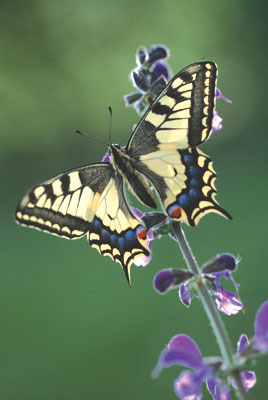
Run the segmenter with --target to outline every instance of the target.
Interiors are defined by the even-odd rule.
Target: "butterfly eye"
[[[136,230],[136,234],[139,239],[144,240],[146,239],[147,235],[146,229],[144,227],[140,226],[138,226]]]
[[[174,218],[179,218],[181,215],[181,211],[182,211],[180,207],[177,205],[173,205],[169,207],[167,211],[170,216]]]

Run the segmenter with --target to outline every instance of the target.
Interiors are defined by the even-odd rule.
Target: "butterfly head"
[[[113,167],[116,171],[120,171],[124,176],[131,167],[130,166],[130,158],[126,153],[126,151],[124,147],[120,147],[120,145],[116,144],[112,144],[109,148],[111,159],[111,163]]]

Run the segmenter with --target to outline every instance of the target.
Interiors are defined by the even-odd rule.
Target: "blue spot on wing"
[[[114,235],[110,235],[110,234],[106,229],[102,228],[100,232],[100,236],[102,241],[104,242],[102,243],[110,243],[108,242],[112,239],[110,238]]]
[[[123,251],[125,247],[125,239],[124,237],[120,237],[119,236],[118,241],[119,250]]]
[[[187,194],[183,194],[179,196],[178,199],[179,206],[184,209],[187,208],[188,204],[189,206],[189,196]]]
[[[137,238],[135,234],[132,230],[128,230],[125,234],[126,239],[128,242],[132,242],[137,240]]]
[[[200,177],[202,175],[202,171],[199,167],[191,165],[189,168],[189,173],[191,177]]]
[[[189,196],[193,199],[195,199],[200,197],[199,191],[194,189],[190,189],[189,192]]]
[[[198,187],[200,186],[200,182],[199,180],[195,178],[191,178],[189,181],[190,188],[191,187]]]
[[[117,247],[118,243],[118,236],[114,234],[110,234],[109,237],[111,246],[114,248],[115,247]],[[109,241],[108,242],[109,244]]]
[[[92,223],[91,230],[91,231],[98,232],[100,231],[98,230],[100,230],[102,226],[100,222],[97,218],[95,218]]]
[[[185,156],[184,154],[183,160],[184,162],[187,166],[193,164],[195,160],[194,156],[190,154],[186,154]]]

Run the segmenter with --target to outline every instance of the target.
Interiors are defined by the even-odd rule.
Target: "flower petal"
[[[189,367],[195,369],[200,368],[203,364],[202,356],[195,342],[188,336],[183,334],[179,334],[174,336],[169,342],[168,347],[164,356],[164,362],[168,364],[177,364]]]
[[[110,152],[108,150],[107,152],[103,157],[101,162],[110,162],[111,160]]]
[[[240,373],[241,378],[243,383],[244,388],[247,390],[251,389],[256,383],[256,375],[254,371],[244,371]]]
[[[176,285],[176,280],[173,275],[172,270],[173,269],[165,269],[156,274],[154,278],[154,284],[153,282],[154,289],[158,292],[162,294],[166,292]]]
[[[182,303],[188,308],[191,302],[191,294],[189,290],[188,285],[183,283],[183,284],[180,285],[179,290],[179,296]]]
[[[170,341],[167,348],[163,350],[160,355],[159,360],[155,368],[152,373],[152,376],[155,378],[159,375],[163,368],[169,367],[173,365],[180,365],[188,367],[197,370],[197,369],[202,370],[202,368],[210,368],[203,364],[202,356],[196,344],[191,338],[186,335],[178,334],[173,337]]]
[[[254,371],[244,371],[240,373],[240,376],[244,387],[246,391],[247,391],[253,387],[256,383],[256,375]],[[235,381],[233,379],[232,381],[232,386],[237,389],[237,386]]]
[[[148,62],[148,55],[147,51],[145,47],[141,45],[138,49],[136,55],[136,62],[138,66],[143,65],[147,60]]]
[[[216,297],[215,301],[216,301],[217,308],[222,312],[227,315],[231,315],[236,314],[243,308],[243,305],[240,299],[233,293],[226,290],[222,287],[216,292],[213,291]]]
[[[219,391],[217,393],[216,400],[232,400],[230,394],[228,386],[227,385],[223,387],[220,386]]]
[[[213,399],[214,400],[217,392],[218,387],[220,386],[220,382],[219,378],[212,376],[214,377],[208,378],[206,382],[207,388]]]
[[[183,400],[202,400],[201,385],[202,381],[200,381],[199,377],[189,371],[183,371],[175,381],[174,384],[174,388],[175,392],[180,399]]]
[[[143,97],[142,93],[136,92],[134,92],[123,96],[125,103],[126,107],[128,107],[139,100]]]
[[[170,80],[170,70],[168,66],[162,62],[155,62],[152,67],[151,70],[151,71],[155,77],[160,78],[158,77],[164,76],[168,82],[169,78]]]
[[[149,85],[148,80],[147,80],[145,75],[140,71],[138,69],[134,69],[131,73],[131,77],[133,85],[138,89],[145,93],[148,91],[149,87]]]
[[[231,254],[227,253],[223,253],[218,255],[214,258],[206,263],[202,270],[203,273],[216,273],[221,272],[226,270],[228,271],[232,271],[236,269],[237,263],[237,259]]]
[[[163,45],[154,45],[149,48],[148,53],[149,57],[148,64],[151,64],[160,59],[161,59],[169,57],[169,51],[167,47]]]
[[[173,269],[164,269],[155,275],[154,282],[154,289],[161,294],[166,292],[172,288],[176,288],[177,287],[183,282],[187,280],[193,276],[194,275],[190,272],[185,270]]]
[[[245,347],[249,344],[248,338],[246,334],[242,334],[239,339],[237,345],[237,354],[240,355]]]
[[[222,122],[222,118],[220,117],[218,112],[216,111],[214,111],[213,119],[212,124],[212,134],[219,131],[223,128]]]
[[[255,331],[254,348],[258,350],[262,353],[264,353],[268,351],[268,300],[262,304],[257,313],[255,321]]]

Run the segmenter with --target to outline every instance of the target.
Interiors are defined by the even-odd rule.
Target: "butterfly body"
[[[131,158],[128,154],[126,149],[121,148],[117,145],[111,145],[109,149],[111,156],[111,163],[116,174],[117,170],[120,173],[124,180],[128,182],[129,186],[142,203],[152,208],[157,208],[157,201],[148,181],[138,170],[138,160]]]
[[[89,165],[71,170],[57,176],[30,189],[23,197],[16,210],[16,221],[21,224],[39,229],[65,238],[74,239],[87,235],[89,243],[103,255],[107,255],[122,266],[128,280],[131,263],[149,256],[147,229],[144,223],[129,206],[125,196],[126,185],[130,188],[139,200],[148,207],[155,209],[159,203],[166,215],[173,219],[181,220],[194,227],[205,214],[215,212],[228,218],[232,218],[215,200],[216,191],[214,183],[216,177],[210,158],[195,147],[208,139],[211,133],[215,99],[217,69],[215,63],[207,61],[190,65],[177,74],[173,78],[155,100],[134,130],[125,148],[115,145],[109,147],[110,161]]]

